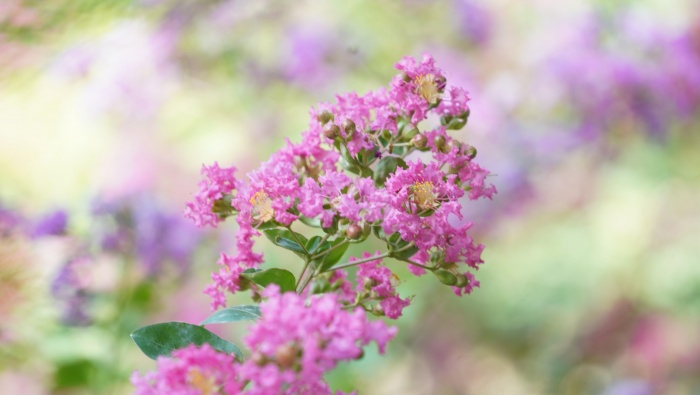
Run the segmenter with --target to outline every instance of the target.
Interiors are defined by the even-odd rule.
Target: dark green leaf
[[[306,245],[307,241],[306,238],[301,234],[294,232],[294,234],[290,231],[286,229],[268,229],[263,231],[266,236],[276,245],[294,252],[302,258],[306,256],[306,252],[303,246],[296,241],[297,239]]]
[[[418,252],[418,247],[414,246],[410,248],[399,252],[393,252],[391,253],[391,257],[401,260],[405,260],[408,259]]]
[[[202,322],[200,325],[214,324],[219,323],[227,323],[248,320],[255,321],[261,317],[260,308],[256,305],[243,305],[223,309],[215,312]]]
[[[312,236],[314,237],[310,238],[306,244],[306,250],[311,254],[315,253],[317,248],[321,242],[322,238],[321,236]]]
[[[215,349],[228,354],[233,354],[239,360],[242,356],[241,351],[233,344],[217,336],[203,327],[182,322],[168,322],[143,327],[131,333],[131,337],[140,349],[151,359],[155,359],[159,356],[169,356],[172,351],[194,344],[199,346],[205,343],[211,345]]]
[[[320,271],[321,273],[326,271],[333,267],[340,260],[347,250],[349,246],[349,243],[345,243],[337,247],[319,259],[323,259],[320,263]],[[344,242],[344,239],[337,239],[331,242],[332,247]]]
[[[285,269],[273,268],[253,273],[243,273],[242,276],[259,285],[265,287],[273,283],[279,286],[281,292],[295,291],[295,287],[296,281],[294,275]]]

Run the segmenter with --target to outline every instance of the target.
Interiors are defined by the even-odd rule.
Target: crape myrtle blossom
[[[363,347],[372,342],[376,343],[381,353],[385,352],[386,344],[396,335],[396,328],[386,326],[382,321],[369,321],[361,309],[346,311],[333,294],[316,295],[307,299],[294,293],[281,293],[275,284],[261,292],[265,299],[260,305],[261,318],[250,327],[250,333],[244,338],[244,343],[254,352],[246,362],[235,361],[234,357],[215,350],[206,344],[200,347],[193,345],[174,351],[172,358],[159,357],[157,371],[142,376],[136,373],[131,377],[136,389],[135,395],[164,394],[241,394],[254,395],[303,394],[332,394],[323,378],[324,374],[335,367],[338,362],[358,359],[364,354]]]
[[[240,368],[242,379],[251,381],[251,386],[245,394],[294,394],[309,393],[320,394],[331,393],[323,381],[323,374],[335,367],[338,362],[357,359],[363,355],[362,348],[371,342],[376,342],[380,352],[384,353],[387,343],[396,333],[396,327],[387,327],[382,321],[369,321],[362,310],[344,310],[334,294],[315,295],[307,299],[294,293],[280,293],[278,287],[273,285],[265,289],[262,294],[266,299],[260,306],[262,316],[251,328],[243,342],[255,353]]]
[[[396,232],[401,242],[393,241],[390,249],[405,249],[415,255],[412,261],[409,256],[402,256],[416,275],[425,273],[427,263],[431,269],[449,270],[459,281],[444,280],[467,293],[472,289],[464,281],[476,284],[472,276],[458,272],[455,265],[463,263],[474,269],[482,262],[480,256],[483,246],[476,244],[468,234],[471,223],[462,221],[460,198],[466,194],[472,200],[484,197],[490,198],[497,191],[487,180],[489,173],[475,162],[476,149],[451,137],[448,132],[465,126],[469,113],[469,94],[460,87],[448,86],[444,75],[430,55],[424,55],[420,62],[407,56],[395,65],[399,73],[393,78],[388,89],[384,88],[362,95],[353,92],[336,96],[335,103],[321,103],[311,111],[311,122],[300,143],[287,142],[283,148],[243,179],[234,179],[235,168],[219,168],[218,164],[203,167],[204,178],[193,201],[187,204],[185,214],[199,226],[216,225],[227,217],[234,215],[239,226],[235,255],[223,254],[219,262],[221,268],[205,292],[213,297],[213,308],[225,306],[225,292],[234,293],[241,290],[241,275],[248,269],[257,270],[264,257],[253,250],[256,238],[262,234],[261,228],[275,227],[289,229],[299,221],[322,228],[329,242],[359,242],[367,238],[371,230],[382,229],[385,241]],[[418,125],[432,113],[440,117],[441,127],[421,132]],[[416,150],[429,151],[433,157],[429,163],[403,160]],[[452,224],[456,219],[465,223],[458,226]]]
[[[468,232],[473,224],[462,217],[463,205],[474,199],[489,198],[497,191],[488,181],[489,172],[475,163],[476,148],[452,138],[449,131],[463,129],[469,116],[468,93],[460,87],[450,86],[430,55],[424,55],[420,62],[407,56],[395,65],[399,72],[386,87],[361,95],[354,92],[336,95],[334,103],[320,103],[310,111],[311,120],[299,143],[289,141],[257,169],[237,179],[234,167],[204,166],[198,190],[184,212],[197,226],[214,225],[232,216],[238,224],[235,253],[221,253],[219,268],[205,292],[211,296],[214,310],[226,306],[227,295],[248,291],[259,306],[240,306],[213,313],[203,324],[255,319],[243,341],[251,356],[227,364],[228,375],[184,364],[176,377],[174,388],[182,384],[194,394],[235,393],[261,395],[284,394],[331,394],[331,390],[322,378],[340,362],[360,359],[367,343],[376,342],[381,354],[397,330],[379,321],[367,320],[367,313],[397,320],[414,297],[402,298],[396,288],[401,283],[388,264],[406,264],[412,273],[419,276],[429,272],[459,296],[470,293],[480,285],[473,273],[482,263],[483,245],[476,243]],[[265,235],[274,245],[294,253],[281,267],[265,268],[263,255],[254,248],[259,237]],[[372,236],[387,247],[372,254],[366,251],[358,257],[345,256],[350,244],[361,244]],[[135,376],[134,383],[140,388],[157,388],[167,375],[155,373],[147,381]],[[421,123],[430,117],[439,119],[441,127],[426,129]],[[302,269],[295,274],[289,270],[296,260]],[[226,380],[233,377],[238,384],[225,389]],[[191,348],[188,352],[210,352]],[[348,272],[355,266],[354,277]]]
[[[157,360],[158,367],[155,372],[150,372],[143,376],[133,373],[131,380],[135,388],[134,395],[159,395],[163,394],[180,395],[210,395],[222,393],[232,395],[240,393],[240,383],[234,362],[234,357],[217,351],[208,344],[204,344],[200,347],[193,345],[174,351],[171,358],[161,357]]]

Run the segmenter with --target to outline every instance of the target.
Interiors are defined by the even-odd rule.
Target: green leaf
[[[406,260],[413,256],[413,255],[419,251],[418,247],[414,246],[413,246],[408,249],[398,252],[392,252],[390,256],[397,259],[402,260]]]
[[[217,336],[203,327],[182,322],[168,322],[145,326],[131,333],[131,337],[144,354],[150,358],[155,359],[159,356],[168,356],[175,350],[194,344],[198,346],[205,344],[209,344],[215,349],[228,354],[233,354],[239,361],[242,357],[242,353],[235,345]]]
[[[306,225],[310,227],[319,228],[321,228],[321,223],[320,219],[316,218],[310,218],[303,216],[299,216],[299,220]]]
[[[243,273],[240,275],[259,285],[265,287],[272,283],[276,284],[280,287],[280,291],[283,292],[295,291],[296,287],[296,279],[292,273],[284,269],[274,268],[260,271],[253,273]]]
[[[262,232],[276,245],[294,252],[302,258],[306,257],[307,254],[303,246],[296,241],[296,238],[306,245],[307,241],[303,235],[295,232],[292,235],[292,232],[286,229],[267,229]]]
[[[306,250],[311,254],[315,253],[317,248],[321,242],[322,238],[321,236],[313,236],[306,244]]]
[[[260,318],[261,314],[259,306],[255,305],[243,305],[223,309],[215,312],[202,322],[200,325],[214,324],[219,323],[227,323],[248,320],[254,321]]]
[[[373,178],[376,184],[382,187],[389,176],[395,172],[398,167],[406,168],[407,166],[405,161],[401,158],[390,156],[386,156],[379,161],[374,171],[374,176]]]
[[[322,273],[328,270],[338,263],[349,247],[349,243],[344,243],[331,251],[326,255],[320,258],[320,272]],[[331,248],[339,244],[344,242],[346,240],[340,238],[331,242]]]

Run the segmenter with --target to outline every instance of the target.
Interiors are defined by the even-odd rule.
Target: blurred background
[[[220,251],[232,252],[235,224],[227,223],[214,230],[199,230],[181,217],[184,204],[196,189],[202,163],[235,164],[243,174],[306,129],[309,107],[347,91],[362,93],[389,84],[395,62],[405,55],[433,54],[449,83],[464,86],[472,94],[470,123],[455,135],[478,148],[478,162],[491,170],[499,193],[492,201],[464,202],[465,215],[474,222],[475,238],[486,246],[478,277],[482,288],[460,299],[433,278],[414,278],[397,263],[390,263],[401,279],[400,294],[416,296],[397,323],[401,331],[383,357],[373,347],[361,361],[339,366],[328,378],[333,388],[363,394],[603,394],[607,395],[700,394],[700,43],[700,2],[687,0],[610,1],[504,0],[383,1],[89,0],[0,0],[0,391],[4,394],[129,394],[131,371],[155,368],[127,336],[142,325],[165,321],[199,322],[209,314],[209,300],[203,293]],[[245,332],[244,323],[211,329],[237,343]],[[298,269],[286,255],[262,243],[268,260]],[[235,296],[232,304],[248,303],[244,296]]]

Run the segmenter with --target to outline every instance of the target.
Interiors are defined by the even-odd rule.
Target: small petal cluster
[[[410,304],[410,300],[400,298],[395,288],[398,282],[398,277],[388,268],[382,265],[381,259],[376,259],[359,265],[357,273],[357,286],[358,302],[365,300],[377,300],[378,302],[372,310],[376,314],[384,315],[389,318],[396,319],[402,315],[402,310]],[[362,258],[369,258],[373,256],[365,251]],[[380,255],[378,251],[375,255]],[[367,305],[362,305],[367,309]],[[349,259],[352,263],[353,258]]]
[[[254,395],[283,394],[331,394],[330,390],[323,380],[323,374],[334,368],[338,362],[359,359],[363,354],[363,347],[373,341],[378,345],[380,352],[384,352],[387,343],[396,334],[396,328],[387,326],[381,321],[368,321],[362,309],[344,310],[335,295],[329,294],[314,296],[308,299],[293,293],[280,293],[276,286],[270,286],[262,292],[267,299],[260,305],[262,316],[252,327],[243,342],[253,351],[254,355],[239,368],[241,379],[250,382],[244,393]]]
[[[217,351],[207,344],[200,347],[193,345],[174,351],[171,358],[159,357],[157,362],[158,366],[156,372],[150,372],[142,376],[137,373],[132,374],[131,382],[135,387],[134,395],[160,395],[164,394],[177,395],[214,395],[223,393],[229,395],[241,394],[241,383],[239,379],[234,357]]]
[[[215,227],[222,221],[222,215],[215,212],[215,203],[223,198],[227,194],[231,194],[236,187],[236,180],[234,176],[236,167],[222,168],[216,162],[211,166],[202,165],[201,174],[205,177],[199,184],[199,190],[195,195],[193,201],[186,204],[186,208],[184,213],[186,217],[192,219],[199,228],[208,225]],[[225,210],[222,214],[226,214]]]

